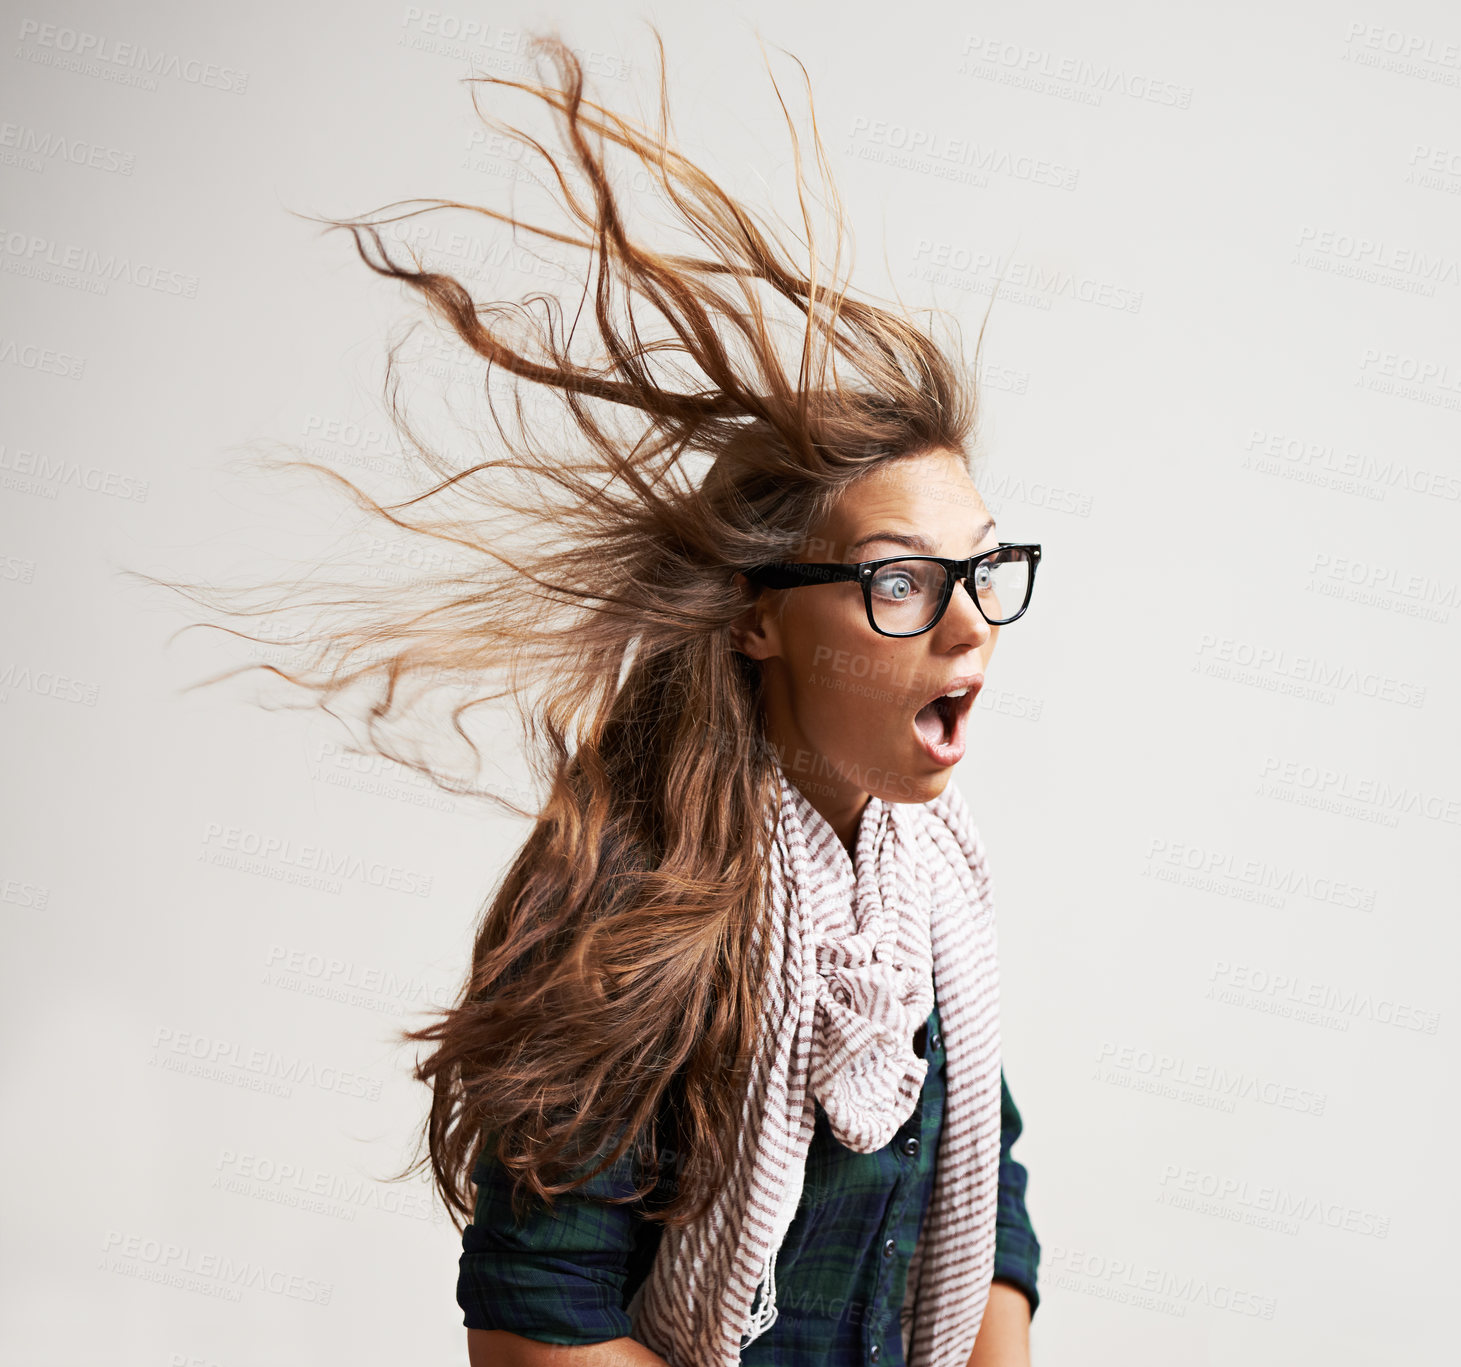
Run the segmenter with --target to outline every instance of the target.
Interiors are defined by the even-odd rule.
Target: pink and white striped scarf
[[[764,990],[767,1036],[751,1073],[736,1161],[708,1214],[688,1228],[665,1228],[653,1267],[629,1307],[635,1337],[675,1367],[733,1367],[744,1347],[775,1323],[775,1259],[799,1203],[818,1100],[840,1142],[859,1153],[882,1148],[912,1111],[929,1064],[913,1052],[912,1036],[937,1001],[946,1054],[947,1088],[932,1192],[911,1261],[900,1319],[907,1367],[965,1367],[976,1339],[992,1280],[1001,1129],[997,938],[992,890],[980,838],[962,795],[952,782],[928,804],[897,804],[871,798],[859,822],[855,863],[831,827],[778,767],[781,791],[772,858],[772,936]]]

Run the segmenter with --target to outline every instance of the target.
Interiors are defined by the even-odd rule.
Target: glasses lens
[[[935,621],[944,598],[946,581],[944,567],[933,561],[912,559],[889,562],[878,570],[869,582],[873,619],[880,631],[892,634],[909,634],[925,630]],[[984,616],[992,625],[1010,621],[1024,609],[1029,597],[1033,566],[1027,549],[1010,547],[980,561],[966,586],[976,598]]]
[[[1009,621],[1020,613],[1028,599],[1031,581],[1031,563],[1028,551],[1021,548],[1010,548],[980,561],[967,585],[977,600],[987,620],[993,624]]]
[[[877,570],[870,581],[870,599],[874,621],[880,631],[892,634],[906,634],[925,629],[935,618],[944,596],[946,578],[943,566],[931,561],[903,560],[888,563]]]

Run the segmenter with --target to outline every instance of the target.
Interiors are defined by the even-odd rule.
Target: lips
[[[978,672],[968,675],[956,676],[943,682],[942,685],[923,698],[921,706],[926,706],[949,694],[966,690],[976,694],[984,682],[984,675]]]
[[[932,759],[942,765],[952,765],[962,758],[966,742],[967,720],[983,680],[982,674],[951,679],[916,712],[913,721],[918,738]]]

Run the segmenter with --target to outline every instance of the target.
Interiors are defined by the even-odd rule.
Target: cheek
[[[854,594],[843,594],[836,589],[819,587],[805,594],[794,614],[788,613],[785,624],[788,640],[788,653],[798,668],[826,670],[833,668],[845,673],[854,668],[865,673],[870,658],[879,648],[874,644],[878,639],[868,626],[860,593],[854,589]]]

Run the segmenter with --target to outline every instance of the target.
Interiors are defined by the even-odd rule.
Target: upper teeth
[[[958,698],[966,695],[968,691],[967,687],[947,693],[945,696],[951,698]]]

